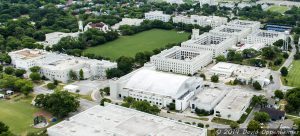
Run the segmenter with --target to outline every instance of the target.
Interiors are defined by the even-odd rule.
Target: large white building
[[[171,18],[171,16],[163,13],[163,11],[151,11],[147,13],[145,13],[145,19],[148,20],[159,20],[165,22],[169,22]]]
[[[39,42],[37,43],[44,45],[44,46],[48,46],[51,47],[53,45],[58,43],[62,38],[67,37],[69,36],[74,38],[78,38],[79,34],[80,34],[79,32],[71,33],[58,32],[55,32],[51,33],[45,34],[45,41]]]
[[[218,103],[225,97],[228,92],[223,86],[221,87],[204,87],[203,90],[192,98],[190,102],[190,106],[192,111],[194,111],[196,108],[204,110],[209,111],[213,110]]]
[[[211,6],[217,5],[217,2],[214,0],[199,0],[200,5],[201,7],[206,4],[209,4],[207,5]]]
[[[78,57],[70,56],[65,54],[61,54],[49,52],[43,50],[31,49],[23,49],[18,51],[10,52],[9,55],[12,59],[12,64],[17,68],[24,69],[28,71],[31,67],[36,66],[42,67],[40,73],[50,80],[58,80],[64,82],[69,82],[69,72],[72,70],[78,74],[81,69],[84,73],[84,79],[93,78],[104,78],[106,75],[106,70],[117,67],[117,64],[115,63],[104,60],[100,60],[90,59],[83,57]]]
[[[217,34],[220,35],[236,37],[237,39],[236,43],[237,42],[240,42],[245,38],[251,33],[251,28],[247,27],[231,26],[226,25],[222,25],[222,26],[217,27],[211,30],[210,33],[215,34],[213,35]]]
[[[85,111],[73,116],[68,119],[48,128],[46,133],[50,136],[108,136],[206,136],[207,134],[206,129],[200,128],[190,125],[172,120],[165,118],[130,109],[120,106],[110,104],[104,107],[99,106],[95,106]]]
[[[245,84],[250,84],[257,81],[262,86],[268,85],[270,82],[269,78],[272,71],[266,68],[262,68],[250,66],[241,65],[230,63],[223,62],[219,62],[209,70],[209,73],[212,75],[217,75],[225,77],[233,77],[241,81],[247,83]]]
[[[249,28],[251,29],[251,33],[252,32],[259,30],[259,29],[261,25],[261,23],[257,21],[241,20],[234,20],[230,21],[227,25],[228,26],[238,27],[245,28]]]
[[[202,85],[203,79],[198,77],[192,77],[163,72],[155,71],[153,67],[149,68],[146,66],[130,73],[118,79],[114,79],[110,80],[110,91],[112,99],[120,99],[128,97],[133,97],[135,100],[142,101],[144,100],[149,102],[160,107],[166,107],[171,103],[175,103],[176,107],[176,110],[185,110],[189,105],[189,99],[196,93],[200,90]]]
[[[140,25],[144,20],[145,19],[130,18],[122,18],[122,21],[118,23],[113,26],[112,25],[112,29],[116,30],[120,28],[119,27],[123,25],[136,26],[140,26]]]
[[[190,17],[186,16],[178,15],[180,16],[176,16],[172,18],[173,22],[173,23],[177,23],[192,24],[202,26],[211,26],[213,28],[226,24],[228,19],[224,17],[212,16],[205,16],[191,15]]]
[[[269,31],[265,30],[257,30],[259,31],[255,31],[248,36],[246,40],[246,43],[253,44],[258,43],[262,43],[268,45],[273,45],[273,43],[281,39],[285,40],[286,37],[284,32]]]
[[[239,90],[233,90],[229,92],[224,98],[214,109],[214,115],[218,117],[235,121],[239,120],[241,116],[245,113],[246,109],[249,107],[253,95],[247,92],[246,92]]]
[[[213,57],[215,57],[219,55],[223,55],[227,53],[227,52],[232,46],[236,44],[236,37],[228,36],[224,35],[220,35],[211,33],[205,33],[201,35],[199,35],[199,29],[193,29],[193,32],[190,40],[181,43],[182,47],[186,47],[196,49],[211,51],[213,52]]]
[[[213,56],[212,51],[208,51],[195,49],[188,48],[176,46],[175,47],[163,51],[159,54],[155,55],[150,58],[151,62],[155,65],[157,70],[159,70],[177,73],[184,74],[189,74],[193,75],[194,74],[199,70],[211,63],[212,61]]]

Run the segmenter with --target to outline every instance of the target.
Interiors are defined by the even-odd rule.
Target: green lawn
[[[285,11],[289,10],[289,8],[285,6],[272,6],[267,10],[274,12],[284,13]]]
[[[34,113],[38,111],[39,110],[30,104],[33,97],[24,98],[20,98],[23,96],[19,96],[10,100],[0,100],[0,108],[1,106],[0,115],[0,120],[10,127],[10,131],[18,135],[24,135],[29,132],[35,132],[40,130],[42,129],[36,129],[30,126],[34,123],[33,122]]]
[[[286,83],[284,79],[284,77],[283,76],[282,80],[283,78],[282,83],[289,86],[298,87],[300,87],[300,79],[299,81],[300,73],[300,62],[299,60],[297,61],[293,61],[292,65],[290,66],[288,75],[289,76],[285,77],[286,78],[288,82]]]
[[[176,43],[184,41],[188,39],[189,33],[178,33],[177,31],[173,30],[167,30],[154,29],[147,31],[136,34],[132,36],[123,36],[111,42],[109,42],[105,44],[94,47],[89,48],[84,51],[84,53],[90,53],[113,59],[117,59],[121,56],[125,56],[134,57],[136,53],[146,51],[151,51],[154,49],[164,47],[169,43]]]

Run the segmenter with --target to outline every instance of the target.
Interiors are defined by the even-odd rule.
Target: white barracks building
[[[236,44],[236,37],[227,36],[225,35],[221,35],[209,33],[205,33],[201,35],[199,35],[199,29],[193,29],[193,32],[190,40],[181,43],[182,47],[186,47],[196,49],[204,50],[213,52],[213,57],[215,57],[219,55],[224,55],[232,46]]]
[[[285,40],[286,37],[284,32],[269,31],[265,30],[260,30],[256,31],[252,33],[247,37],[246,42],[247,43],[251,44],[262,43],[267,45],[271,45],[275,42],[281,39],[284,40]]]
[[[192,24],[202,26],[202,27],[207,26],[211,26],[213,28],[226,24],[228,19],[224,17],[212,16],[205,16],[191,15],[190,17],[186,16],[179,15],[181,16],[176,16],[172,18],[173,22],[173,23],[177,23]]]
[[[163,13],[163,11],[151,11],[147,13],[145,13],[145,19],[148,20],[159,20],[165,22],[169,22],[171,18],[171,16]]]
[[[183,47],[175,46],[175,47],[163,51],[159,54],[155,55],[150,58],[151,63],[155,65],[156,69],[164,71],[177,73],[184,74],[188,75],[188,74],[192,75],[198,71],[199,70],[211,63],[212,61],[213,56],[212,51],[203,51],[196,49],[187,48]]]
[[[176,110],[185,110],[189,105],[189,99],[196,93],[201,89],[202,85],[203,79],[198,77],[192,77],[163,72],[155,71],[153,67],[148,67],[146,66],[130,73],[118,79],[114,79],[110,80],[110,90],[112,99],[122,99],[130,96],[139,101],[146,101],[159,107],[167,107],[171,103],[175,103],[176,107]]]
[[[116,63],[104,60],[100,60],[90,59],[83,57],[78,57],[70,56],[65,54],[61,54],[34,49],[24,49],[8,53],[12,60],[12,64],[17,68],[24,69],[30,71],[29,69],[34,66],[38,66],[41,67],[40,73],[50,80],[58,80],[64,82],[64,83],[69,81],[69,73],[71,70],[79,75],[79,70],[83,70],[85,79],[105,78],[106,74],[106,70],[117,67]]]

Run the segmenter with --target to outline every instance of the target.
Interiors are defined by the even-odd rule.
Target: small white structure
[[[159,20],[165,22],[169,22],[171,18],[171,16],[163,13],[163,11],[151,11],[147,13],[145,13],[145,19],[148,20]]]
[[[140,26],[140,25],[144,20],[145,19],[130,18],[122,18],[122,21],[118,23],[113,26],[112,25],[112,29],[116,30],[120,28],[119,27],[123,25],[136,26]]]
[[[79,91],[79,87],[75,85],[69,84],[71,85],[67,85],[63,87],[63,89],[69,92],[73,92],[74,94],[78,89]]]
[[[214,16],[204,16],[192,15],[189,17],[190,16],[186,16],[178,15],[180,16],[176,16],[172,18],[173,22],[173,23],[177,23],[192,24],[201,26],[205,27],[203,26],[211,26],[213,28],[226,24],[228,19],[224,17]]]
[[[163,0],[166,2],[172,4],[184,4],[184,1],[182,0]]]
[[[70,56],[66,54],[61,54],[50,52],[44,50],[32,49],[24,49],[16,51],[10,52],[9,55],[12,59],[12,63],[16,68],[23,69],[29,71],[30,67],[37,66],[41,67],[40,73],[50,80],[57,80],[61,81],[65,83],[69,81],[69,72],[72,70],[79,75],[79,71],[82,70],[84,74],[84,79],[89,79],[105,78],[106,74],[106,70],[117,67],[117,63],[104,60],[89,59],[85,57],[78,57]]]
[[[240,65],[236,64],[223,62],[219,62],[209,70],[209,73],[212,75],[217,75],[225,77],[232,77],[236,78],[241,81],[247,83],[245,84],[250,84],[256,82],[256,81],[259,82],[262,87],[269,84],[270,82],[269,77],[272,71],[266,68],[261,68],[257,67]]]
[[[13,95],[14,93],[15,92],[11,90],[7,90],[6,93],[6,95]]]
[[[233,45],[235,46],[231,47],[237,51],[242,51],[246,49],[253,49],[257,51],[261,50],[262,48],[266,47],[266,45],[262,43],[249,44],[245,43],[247,44],[242,44],[239,46]]]
[[[5,95],[4,94],[0,94],[0,98],[5,98]]]
[[[206,129],[200,128],[190,125],[172,120],[165,118],[142,112],[120,106],[110,104],[104,107],[100,106],[95,106],[89,109],[71,117],[70,118],[48,128],[46,133],[50,136],[81,136],[85,135],[90,136],[151,136],[149,135],[158,136],[206,136],[207,134]]]
[[[109,26],[102,22],[96,23],[89,22],[84,28],[84,31],[88,31],[86,30],[93,28],[93,29],[97,29],[106,33],[106,32],[110,30],[109,27]]]
[[[176,46],[175,47],[163,51],[159,54],[155,55],[150,58],[151,63],[155,65],[157,70],[159,70],[177,73],[185,74],[189,74],[193,75],[194,74],[199,70],[206,66],[210,63],[212,62],[213,55],[211,51],[209,51],[194,49]]]
[[[273,45],[273,43],[281,39],[284,40],[285,40],[285,33],[283,32],[270,31],[264,30],[259,30],[257,31],[256,31],[252,33],[247,37],[246,42],[246,43],[253,44],[258,43],[262,43],[268,45]]]
[[[247,27],[232,26],[224,25],[223,25],[219,27],[215,27],[217,28],[211,30],[210,33],[214,34],[213,35],[217,34],[218,35],[230,36],[238,38],[236,42],[240,42],[245,38],[251,33],[251,28]]]
[[[211,6],[217,5],[217,2],[214,0],[199,0],[200,6],[201,7],[206,4],[209,4],[207,5]]]
[[[36,42],[45,46],[47,46],[52,47],[53,45],[58,43],[62,38],[67,37],[78,38],[78,37],[80,33],[81,32],[70,33],[59,32],[55,32],[51,33],[45,34],[45,41],[41,42]]]
[[[249,107],[253,95],[247,92],[245,92],[238,90],[231,90],[224,98],[215,108],[214,111],[214,115],[218,117],[235,121],[239,120],[241,116],[245,113],[246,109]]]
[[[231,49],[232,46],[236,44],[236,37],[233,37],[225,35],[221,35],[209,33],[205,33],[201,35],[199,35],[199,29],[193,29],[192,35],[190,40],[181,43],[182,47],[186,47],[196,49],[204,50],[213,52],[213,57],[215,57],[219,55],[223,55],[226,54],[229,49]]]
[[[145,100],[151,103],[160,107],[165,107],[171,103],[175,103],[176,107],[176,110],[185,110],[189,105],[189,99],[197,92],[201,89],[202,84],[203,80],[202,78],[179,75],[152,70],[144,67],[130,73],[124,76],[119,79],[110,80],[110,91],[112,99],[120,99],[128,97],[132,97],[136,100],[141,101]]]
[[[191,109],[193,112],[196,108],[206,110],[204,111],[209,111],[213,110],[216,105],[225,97],[228,92],[226,89],[222,88],[216,88],[208,87],[204,87],[202,91],[195,96],[195,97],[191,99],[190,104]]]

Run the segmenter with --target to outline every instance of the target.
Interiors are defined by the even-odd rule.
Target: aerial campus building
[[[206,4],[208,4],[210,6],[217,5],[217,2],[214,0],[199,0],[200,7],[201,7]]]
[[[251,30],[251,32],[259,30],[259,29],[261,25],[261,23],[257,21],[240,20],[239,20],[233,20],[231,21],[227,24],[225,25],[230,26],[237,27],[246,28],[250,28]]]
[[[245,27],[233,26],[223,25],[218,27],[217,27],[211,30],[210,33],[212,33],[214,35],[219,35],[235,37],[237,38],[237,41],[234,42],[240,42],[245,38],[251,33],[251,28]]]
[[[177,73],[184,74],[188,75],[188,74],[192,75],[196,73],[199,70],[211,63],[212,61],[213,56],[212,51],[203,51],[196,49],[195,49],[176,46],[175,47],[163,51],[159,54],[155,55],[150,58],[151,63],[155,65],[156,69],[164,71]]]
[[[222,86],[222,87],[217,86],[219,87],[203,87],[203,89],[191,99],[190,104],[191,110],[194,111],[197,107],[197,109],[201,109],[206,111],[210,111],[214,109],[217,104],[225,97],[228,92],[226,88],[225,90],[226,87]]]
[[[245,113],[246,109],[249,107],[253,95],[247,92],[242,91],[238,90],[233,90],[229,92],[224,98],[214,109],[214,115],[218,117],[235,121],[239,120],[241,116]]]
[[[103,107],[101,106],[95,106],[91,108],[57,124],[48,128],[46,133],[50,136],[81,136],[85,135],[90,136],[206,136],[207,134],[206,129],[200,128],[190,125],[172,120],[165,118],[142,112],[116,105],[110,104]]]
[[[172,18],[173,22],[173,23],[177,23],[192,24],[201,26],[205,27],[203,26],[211,26],[213,28],[226,24],[228,19],[224,17],[212,16],[205,16],[191,15],[190,17],[186,16],[179,15],[181,16],[176,16]]]
[[[219,55],[224,55],[232,46],[236,44],[236,37],[234,37],[226,35],[221,35],[210,33],[205,33],[201,35],[199,35],[199,29],[193,29],[192,35],[190,40],[181,43],[182,47],[204,50],[213,52],[213,57],[215,57]]]
[[[250,66],[241,65],[230,63],[223,62],[219,62],[209,70],[209,73],[212,75],[217,75],[225,77],[232,77],[237,79],[247,84],[249,84],[253,83],[257,81],[262,86],[268,85],[270,83],[270,79],[269,79],[271,72],[271,70],[266,68],[262,68]]]
[[[145,19],[130,18],[123,18],[121,19],[123,20],[118,23],[112,26],[112,29],[116,30],[120,28],[119,27],[124,25],[135,26],[140,26],[140,25],[144,20]]]
[[[284,40],[286,40],[286,33],[282,32],[271,31],[263,30],[259,30],[255,31],[248,36],[247,35],[246,43],[253,44],[258,43],[262,43],[266,45],[271,45],[275,42],[281,39]]]
[[[110,93],[112,99],[122,99],[130,96],[139,101],[147,101],[152,104],[156,105],[159,107],[166,107],[171,103],[175,103],[176,110],[185,110],[189,105],[189,99],[196,93],[201,89],[202,85],[203,79],[198,77],[193,77],[163,72],[155,71],[155,68],[152,66],[146,66],[130,73],[118,79],[114,79],[110,80]]]
[[[62,38],[67,37],[69,36],[74,38],[78,38],[78,37],[80,33],[81,32],[70,33],[59,32],[55,32],[51,33],[45,34],[45,41],[40,42],[36,42],[45,46],[53,47],[52,46],[52,45],[57,44]]]
[[[159,20],[165,22],[169,22],[171,18],[171,15],[164,14],[163,11],[151,11],[147,13],[145,13],[145,19],[148,20]]]
[[[115,62],[111,62],[104,60],[100,60],[90,59],[83,57],[78,57],[70,56],[66,54],[61,54],[35,49],[24,49],[16,51],[10,52],[9,55],[12,59],[12,63],[16,68],[23,69],[29,71],[30,67],[37,66],[41,67],[40,73],[50,80],[57,80],[61,81],[65,83],[69,81],[69,71],[73,71],[79,75],[79,71],[82,70],[84,74],[84,79],[90,79],[105,78],[106,74],[106,70],[117,67],[117,65]]]

